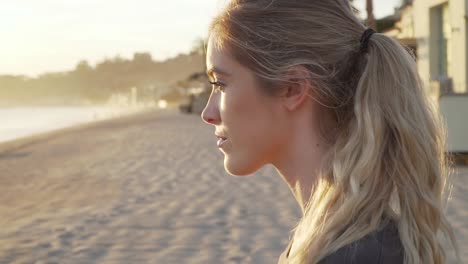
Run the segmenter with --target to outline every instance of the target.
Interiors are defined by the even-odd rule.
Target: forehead
[[[230,75],[234,71],[241,66],[230,54],[226,49],[217,44],[216,40],[211,36],[208,41],[206,59],[207,73],[210,75],[214,74],[223,75]]]

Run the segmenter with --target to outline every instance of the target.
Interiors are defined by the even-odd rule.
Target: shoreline
[[[144,115],[149,113],[158,112],[165,112],[173,110],[173,108],[159,109],[161,108],[146,108],[141,110],[124,114],[101,119],[86,121],[87,122],[76,123],[69,126],[58,128],[36,133],[29,135],[23,136],[13,139],[4,141],[0,141],[0,155],[6,154],[9,152],[14,151],[33,144],[49,140],[69,133],[73,133],[90,128],[97,125],[103,125],[114,122],[122,121],[133,118],[139,115]]]

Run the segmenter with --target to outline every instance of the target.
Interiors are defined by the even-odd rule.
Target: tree
[[[366,0],[366,8],[368,17],[367,18],[367,22],[369,27],[375,30],[376,30],[376,23],[373,12],[373,0]]]
[[[82,60],[76,65],[75,70],[78,71],[82,70],[83,71],[87,71],[92,70],[92,68],[86,60]]]
[[[205,57],[206,59],[206,50],[207,40],[206,40],[202,38],[197,38],[193,43],[193,45],[191,53],[194,54],[202,55],[203,60]],[[206,70],[206,65],[204,62],[202,63],[204,66],[204,73],[207,69]]]
[[[150,66],[154,63],[152,57],[152,56],[150,53],[146,52],[141,53],[137,52],[138,53],[134,53],[133,58],[133,63],[137,65],[146,66]]]
[[[197,38],[193,43],[193,44],[191,52],[192,53],[203,55],[207,55],[205,54],[206,50],[206,46],[205,46],[207,41],[202,38]]]

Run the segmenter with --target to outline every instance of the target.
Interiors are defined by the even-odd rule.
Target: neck
[[[326,146],[323,139],[318,136],[318,132],[314,137],[314,133],[306,129],[299,129],[295,131],[303,131],[302,134],[293,135],[290,139],[291,140],[287,150],[282,151],[283,155],[273,165],[288,185],[290,188],[303,213],[304,213],[313,189],[317,180],[322,160],[326,150]]]
[[[287,162],[282,166],[275,166],[277,171],[283,178],[290,188],[303,213],[305,212],[305,209],[312,193],[317,177],[318,172],[315,166],[311,165],[312,158],[307,162],[303,162],[303,164],[297,164],[296,161],[291,162]]]

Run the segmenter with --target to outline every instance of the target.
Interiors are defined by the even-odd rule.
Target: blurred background
[[[0,117],[3,121],[0,127],[0,142],[28,134],[96,119],[117,116],[151,107],[170,107],[176,104],[195,88],[203,86],[198,81],[204,73],[203,41],[206,37],[209,22],[223,3],[217,4],[213,1],[140,1],[136,2],[124,0],[112,1],[35,1],[22,0],[18,1],[1,1],[0,6],[0,34],[2,38],[0,49]],[[37,114],[33,117],[28,114],[32,111]]]
[[[228,0],[139,0],[82,0],[0,1],[0,226],[0,263],[275,263],[287,244],[289,233],[301,213],[292,195],[270,166],[259,171],[255,179],[237,179],[227,176],[211,128],[201,122],[199,115],[206,103],[211,89],[205,73],[205,44],[210,21]],[[419,73],[431,101],[444,118],[448,131],[447,151],[455,160],[453,199],[448,211],[461,245],[462,259],[468,261],[468,199],[467,193],[468,113],[468,0],[353,0],[353,4],[359,17],[372,28],[399,41],[415,54]]]

